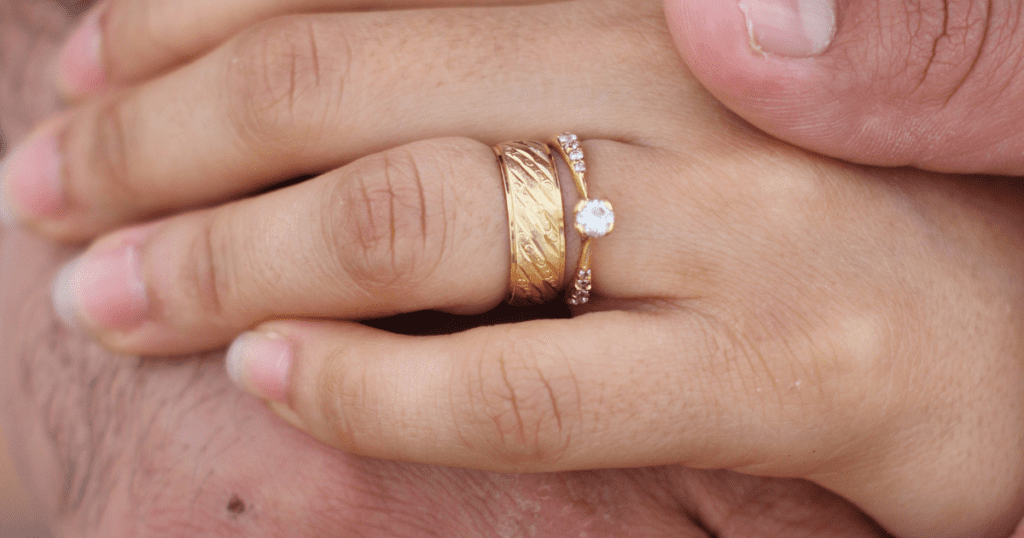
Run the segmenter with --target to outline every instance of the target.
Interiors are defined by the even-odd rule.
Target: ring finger
[[[368,157],[319,178],[242,201],[121,231],[103,238],[60,273],[53,287],[58,311],[72,324],[83,324],[110,347],[135,354],[184,353],[224,345],[242,331],[268,319],[304,317],[358,319],[426,309],[466,312],[482,312],[502,301],[509,286],[509,232],[501,174],[491,147],[466,139],[440,139],[412,144]],[[615,175],[618,161],[643,162],[648,150],[616,143],[600,144],[593,158]],[[567,261],[578,258],[579,238],[567,225]],[[566,215],[576,200],[574,182],[562,179]],[[595,283],[607,296],[627,290],[599,280]],[[614,235],[605,240],[614,249]]]
[[[244,33],[199,62],[107,99],[89,103],[66,119],[50,123],[11,156],[0,190],[21,220],[43,233],[64,240],[82,240],[122,224],[176,210],[215,203],[294,177],[319,173],[359,157],[416,140],[465,135],[493,144],[512,132],[529,139],[585,124],[588,137],[622,138],[655,120],[656,111],[639,112],[628,104],[636,101],[631,84],[614,82],[635,79],[653,59],[634,64],[620,60],[622,45],[613,32],[594,31],[606,20],[575,3],[510,8],[465,8],[432,16],[430,11],[304,15],[275,19]],[[581,62],[576,55],[556,53],[577,41],[588,53],[588,62]],[[600,95],[594,95],[593,73],[603,73]]]

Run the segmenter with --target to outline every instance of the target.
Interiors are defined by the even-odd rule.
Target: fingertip
[[[81,23],[65,44],[57,60],[57,86],[66,99],[73,101],[101,90],[108,84],[102,57],[102,10],[95,10],[85,16]]]
[[[803,32],[817,35],[794,38],[794,43],[784,44],[779,36],[784,30],[775,27],[784,23],[774,23],[772,28],[765,27],[761,33],[751,23],[751,15],[788,19],[764,5],[772,0],[762,0],[755,5],[753,0],[665,0],[665,8],[671,34],[681,55],[692,72],[710,92],[727,104],[731,101],[761,99],[792,89],[794,83],[811,80],[813,72],[813,63],[804,58],[790,57],[803,51],[802,56],[811,56],[826,49],[830,44],[835,32],[835,13],[826,7],[815,6],[815,15],[808,18],[823,17],[829,20],[828,24],[806,23],[811,29]],[[767,47],[786,51],[790,56],[778,54],[765,54]],[[791,14],[789,22],[803,24],[803,19]],[[757,41],[760,34],[764,34],[764,39]],[[744,110],[737,110],[742,116]]]
[[[837,71],[833,41],[836,36],[838,16],[830,0],[666,0],[665,6],[671,34],[684,61],[694,76],[706,90],[733,112],[756,127],[781,140],[815,151],[841,157],[849,153],[844,146],[852,146],[850,134],[858,129],[858,122],[846,120],[851,112],[870,100],[868,95],[861,93],[838,99],[849,86],[849,73]],[[772,9],[776,5],[797,6],[788,11]],[[801,27],[787,37],[786,25]],[[759,27],[755,19],[763,21]],[[801,16],[799,9],[808,13]]]
[[[63,266],[58,272],[51,285],[51,297],[54,310],[67,328],[76,328],[78,324],[76,290],[78,286],[79,267],[81,258],[76,258]]]
[[[751,47],[758,52],[796,58],[816,56],[828,49],[835,35],[836,23],[836,9],[835,0],[739,0],[738,5],[744,17]]]
[[[708,2],[697,0],[665,0],[665,12],[671,35],[683,57],[691,67],[711,64],[727,55],[734,55],[740,51],[736,45],[744,41],[747,31],[742,22],[742,16],[737,3],[730,0],[715,0]],[[716,35],[719,39],[709,39]]]
[[[9,228],[16,228],[18,225],[17,217],[15,213],[8,189],[7,185],[8,181],[6,178],[9,158],[0,159],[0,224]]]
[[[247,392],[267,401],[283,403],[288,400],[290,376],[294,353],[294,345],[278,332],[249,331],[236,338],[229,348],[225,360],[227,372],[234,383]]]

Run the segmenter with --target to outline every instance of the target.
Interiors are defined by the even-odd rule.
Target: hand
[[[233,364],[246,389],[287,403],[277,411],[330,444],[361,454],[498,470],[551,470],[669,463],[811,479],[842,494],[899,536],[1006,536],[1021,517],[1023,408],[1020,393],[1021,222],[1014,183],[850,168],[769,141],[718,108],[679,67],[658,9],[649,3],[575,2],[531,7],[301,15],[259,24],[176,71],[85,102],[76,112],[43,128],[9,163],[7,188],[25,224],[56,237],[78,238],[141,218],[264,189],[285,177],[328,171],[315,179],[252,198],[107,235],[58,278],[58,305],[112,348],[144,352],[174,352],[219,345],[254,323],[283,317],[360,318],[428,308],[467,312],[487,310],[501,300],[507,281],[507,232],[498,170],[487,144],[514,137],[536,138],[568,128],[584,132],[594,190],[615,203],[621,224],[595,251],[595,302],[576,318],[482,328],[449,336],[412,338],[344,323],[274,321],[235,343]],[[46,195],[42,161],[27,158],[59,146],[68,164]],[[444,138],[462,132],[485,142]],[[395,149],[343,164],[387,146]]]
[[[0,227],[0,418],[21,463],[23,475],[62,536],[115,538],[180,536],[184,532],[201,536],[294,537],[475,537],[513,533],[553,538],[585,533],[594,537],[630,535],[647,538],[714,535],[725,538],[759,535],[868,537],[885,535],[848,503],[810,483],[793,480],[767,480],[726,472],[701,472],[676,467],[535,475],[517,477],[359,458],[332,451],[287,428],[254,399],[235,392],[215,357],[183,358],[171,362],[141,361],[104,352],[77,333],[64,331],[49,305],[48,284],[66,253],[17,231]],[[0,123],[9,143],[19,142],[33,122],[56,109],[58,102],[46,70],[69,24],[63,13],[47,0],[0,3]]]
[[[884,538],[885,534],[850,504],[806,481],[761,479],[728,472],[705,472],[673,467],[515,476],[362,458],[335,451],[299,433],[267,411],[260,401],[235,390],[216,356],[145,361],[104,352],[82,335],[65,331],[50,309],[47,282],[62,258],[52,247],[19,233],[4,233],[0,263],[15,270],[0,272],[0,393],[4,398],[1,417],[41,508],[52,519],[56,536],[83,538],[168,538],[181,536],[275,538],[424,538],[438,536],[465,538],[506,535],[557,538],[584,534],[596,538],[635,537],[643,538],[784,536],[788,538]]]
[[[688,66],[707,88],[733,111],[768,133],[808,149],[855,162],[887,166],[910,166],[946,172],[1024,175],[1024,112],[1019,104],[1024,93],[1023,13],[1016,2],[922,0],[885,2],[820,0],[783,1],[769,0],[665,0],[671,31]]]

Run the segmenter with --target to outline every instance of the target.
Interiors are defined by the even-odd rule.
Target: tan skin
[[[622,529],[642,537],[716,536],[883,536],[879,530],[847,502],[805,481],[767,480],[726,472],[701,472],[676,467],[514,476],[358,458],[329,449],[293,431],[256,401],[232,388],[216,355],[163,362],[128,359],[98,349],[81,334],[62,330],[49,305],[46,287],[68,251],[14,230],[0,229],[2,267],[0,282],[3,425],[25,481],[57,536],[106,538],[178,536],[183,528],[205,536],[292,536],[343,537],[477,536],[503,533],[556,537],[588,532],[590,536],[621,536]],[[0,101],[0,123],[8,143],[22,141],[32,124],[56,110],[58,101],[46,69],[72,23],[52,1],[0,4],[3,97]],[[92,402],[93,410],[86,413],[83,402]]]
[[[483,328],[451,336],[412,339],[346,324],[278,322],[266,326],[289,340],[297,354],[283,414],[327,443],[366,455],[502,470],[552,471],[592,467],[675,463],[813,480],[850,498],[897,536],[1008,536],[1021,518],[1022,367],[1021,362],[1022,223],[1017,182],[982,178],[943,178],[910,171],[855,168],[820,159],[771,141],[715,104],[679,66],[656,6],[577,2],[558,7],[590,10],[577,37],[593,39],[597,70],[619,68],[625,85],[609,87],[643,103],[624,112],[622,99],[598,100],[589,131],[630,143],[595,141],[586,144],[600,192],[614,201],[625,220],[596,256],[598,298],[575,319]],[[500,300],[503,286],[500,234],[457,236],[483,263],[438,257],[442,268],[478,267],[478,274],[453,273],[465,286],[456,290],[428,272],[409,283],[387,278],[361,290],[386,307],[361,302],[334,278],[359,283],[360,271],[330,273],[321,281],[296,269],[294,252],[274,250],[251,219],[279,207],[306,207],[314,199],[359,203],[361,191],[382,192],[378,180],[417,181],[430,197],[449,181],[473,204],[454,204],[421,222],[468,223],[500,232],[500,187],[464,181],[497,170],[478,141],[440,139],[407,146],[261,197],[162,221],[147,232],[113,232],[91,247],[92,255],[135,241],[151,293],[163,307],[140,328],[113,330],[96,321],[110,318],[80,313],[79,323],[110,347],[138,352],[184,351],[218,345],[262,319],[315,315],[348,318],[429,307],[460,311],[485,310]],[[171,211],[196,203],[158,180],[161,168],[137,168],[120,179],[151,187],[152,197],[113,198],[95,151],[102,103],[130,103],[186,86],[236,50],[228,47],[151,83],[86,102],[67,118],[68,205],[50,216],[19,212],[26,225],[55,238],[81,238],[158,211]],[[697,526],[675,520],[651,533],[771,534],[742,526],[751,499],[732,495],[733,483],[766,499],[791,499],[810,508],[779,535],[823,535],[827,532],[878,533],[844,505],[805,482],[692,471],[673,466],[646,470],[522,476],[531,489],[566,476],[634,480],[634,492],[656,492],[655,481],[698,495]],[[197,231],[216,220],[260,262],[248,265],[224,251],[218,257],[247,283],[258,282],[267,260],[282,260],[273,275],[283,286],[220,296],[216,325],[188,287],[189,262],[210,263],[187,252]],[[257,131],[260,151],[279,151],[270,168],[200,184],[210,172],[202,155],[175,169],[176,182],[197,181],[187,194],[213,204],[229,189],[250,188],[293,167],[327,168],[328,147],[304,146],[305,153],[274,146],[310,126],[261,115],[259,125],[283,130]],[[412,410],[380,396],[395,378],[392,357],[416,358],[441,371],[493,373],[493,363],[514,367],[506,379],[517,419],[505,424],[508,410],[465,388],[494,382],[487,374],[461,386],[449,378],[417,377],[427,396]],[[211,423],[249,436],[260,423],[279,428],[270,439],[303,444],[271,450],[296,467],[262,483],[288,490],[280,476],[317,476],[319,457],[333,470],[364,459],[337,454],[289,433],[263,411],[231,409],[235,416],[213,415]],[[3,304],[38,306],[57,258],[21,233],[5,236],[6,245],[44,250],[9,290],[35,290],[34,301],[12,295]],[[367,123],[345,147],[357,157],[380,144],[393,148],[408,133],[390,139]],[[551,407],[522,405],[534,379],[514,374],[537,371],[552,393],[559,429],[547,417]],[[290,43],[277,33],[302,27],[291,22],[240,36],[234,43]],[[174,439],[205,421],[167,424],[162,408],[141,420]],[[439,399],[434,390],[464,404],[414,419],[412,430],[399,420]],[[503,128],[527,134],[555,129],[517,113]],[[557,366],[570,364],[575,392],[558,393]],[[442,20],[454,35],[477,14],[469,9]],[[227,381],[204,366],[186,366],[221,391]],[[662,521],[661,515],[620,522],[641,533]],[[569,335],[590,352],[582,354],[547,344]],[[136,107],[135,127],[153,122],[154,108]],[[277,246],[318,239],[303,229]],[[126,149],[129,163],[148,155],[144,144]],[[378,268],[388,267],[371,249],[360,258]],[[337,309],[310,311],[315,294]],[[585,359],[604,354],[617,359],[597,368]],[[218,153],[220,172],[232,171],[232,156]],[[413,162],[382,176],[382,162]],[[647,496],[629,514],[651,514]],[[453,444],[450,424],[469,425]],[[412,139],[442,136],[428,125]],[[290,505],[320,515],[321,503]],[[252,488],[251,476],[241,469],[235,479]],[[629,505],[629,492],[604,506]],[[375,243],[335,243],[346,251]],[[87,364],[105,364],[95,347]],[[388,15],[372,14],[364,20],[388,23]],[[459,477],[499,477],[459,470]],[[290,287],[289,274],[311,287]],[[296,93],[291,106],[310,106]],[[160,374],[174,369],[143,363]],[[175,130],[160,126],[162,141]],[[297,449],[321,454],[297,458]],[[661,442],[636,444],[637,436]],[[333,383],[358,378],[365,384]]]

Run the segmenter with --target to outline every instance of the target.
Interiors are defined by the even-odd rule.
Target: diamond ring
[[[585,304],[589,301],[592,285],[592,275],[590,254],[593,240],[605,236],[613,230],[615,222],[613,207],[609,201],[589,198],[586,177],[587,168],[583,149],[576,134],[566,133],[558,136],[552,145],[568,164],[581,200],[575,207],[574,225],[583,238],[581,254],[567,299],[568,304],[575,306]]]

